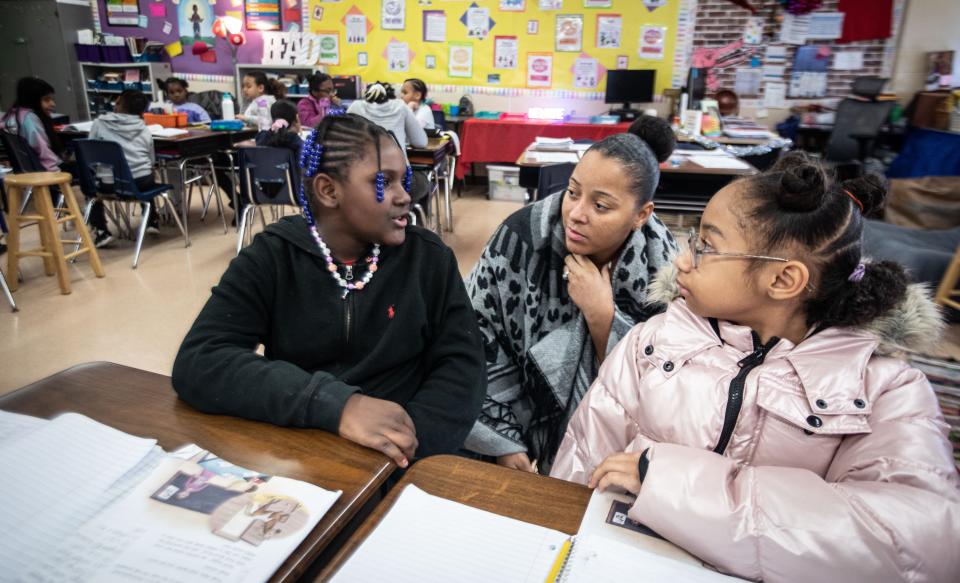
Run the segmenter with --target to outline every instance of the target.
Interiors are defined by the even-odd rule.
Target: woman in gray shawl
[[[570,417],[595,377],[604,356],[631,327],[657,313],[643,302],[647,288],[660,266],[668,264],[678,247],[667,229],[653,214],[653,196],[659,180],[659,163],[669,157],[676,143],[671,128],[659,118],[643,116],[631,126],[628,133],[611,136],[591,146],[574,170],[567,190],[527,206],[507,218],[490,239],[467,284],[486,349],[488,391],[480,416],[465,444],[467,450],[496,459],[500,465],[528,471],[548,471]]]

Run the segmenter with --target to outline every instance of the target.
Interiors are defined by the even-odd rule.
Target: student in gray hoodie
[[[378,81],[369,85],[364,94],[364,99],[355,101],[348,108],[347,113],[353,113],[361,116],[392,132],[400,144],[423,148],[427,143],[427,135],[412,112],[402,100],[397,99],[393,87],[389,84]]]
[[[122,91],[115,104],[114,112],[103,115],[94,121],[89,138],[118,142],[121,146],[138,188],[142,191],[155,188],[154,171],[155,156],[153,138],[143,119],[143,114],[149,105],[149,98],[142,92],[130,90]],[[148,226],[148,232],[156,232],[158,221],[156,213],[151,213]]]

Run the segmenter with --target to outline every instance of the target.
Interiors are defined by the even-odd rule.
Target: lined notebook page
[[[460,583],[543,583],[561,547],[568,536],[563,533],[477,509],[428,494],[409,484],[384,518],[332,580],[336,583],[382,581],[394,583],[420,583],[424,581],[456,581]]]
[[[49,423],[48,420],[31,416],[0,410],[0,446],[4,445],[7,440],[11,440],[25,435],[30,432]]]
[[[159,449],[154,451],[156,441],[131,436],[78,414],[64,414],[52,421],[0,441],[0,465],[6,477],[0,484],[0,532],[6,533],[4,544],[0,545],[0,562],[8,574],[23,573],[84,523],[129,490],[159,462]]]
[[[575,545],[566,568],[559,581],[563,583],[622,583],[626,580],[671,583],[725,583],[742,582],[742,579],[727,576],[705,568],[691,565],[629,545],[595,535],[577,536]]]

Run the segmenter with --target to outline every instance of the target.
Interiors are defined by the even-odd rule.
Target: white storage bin
[[[520,171],[519,167],[491,165],[487,166],[489,186],[488,198],[492,200],[504,200],[509,201],[524,202],[527,197],[527,190],[519,185],[519,175]]]

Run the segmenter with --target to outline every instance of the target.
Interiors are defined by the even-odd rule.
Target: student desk
[[[455,149],[451,140],[444,138],[429,138],[426,146],[420,148],[407,145],[407,156],[411,165],[428,166],[432,171],[435,185],[439,193],[439,182],[442,178],[444,185],[444,223],[443,228],[449,232],[453,231],[452,203],[451,198],[451,178],[453,174],[453,159],[451,155]]]
[[[407,484],[413,484],[428,493],[484,510],[573,535],[578,532],[581,520],[589,502],[592,491],[582,485],[510,469],[492,464],[454,456],[435,456],[417,461],[321,572],[317,581],[325,581],[333,576],[378,524]]]
[[[456,178],[463,178],[473,163],[510,163],[518,158],[536,137],[569,138],[576,140],[599,140],[610,135],[626,132],[629,127],[629,123],[607,124],[589,124],[567,123],[545,120],[512,119],[498,120],[485,120],[470,118],[463,123],[461,139],[461,155],[457,165]]]
[[[314,529],[275,574],[272,581],[293,581],[300,575],[387,479],[396,467],[386,456],[321,430],[284,428],[238,418],[200,413],[178,399],[169,377],[111,363],[98,362],[78,365],[27,386],[0,398],[0,409],[47,418],[66,412],[77,412],[128,433],[157,439],[160,446],[169,451],[188,443],[195,443],[235,464],[266,473],[297,479],[343,493]]]
[[[672,159],[660,164],[661,176],[654,198],[656,210],[683,213],[701,213],[712,196],[732,180],[739,177],[757,174],[758,170],[747,162],[748,168],[740,169],[705,168],[683,158],[673,157]],[[536,188],[539,175],[539,168],[556,162],[547,163],[527,161],[527,151],[535,145],[531,143],[515,162],[521,168],[520,185],[532,190]],[[679,164],[674,164],[671,160],[679,160]]]

